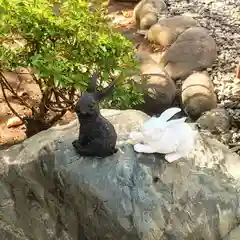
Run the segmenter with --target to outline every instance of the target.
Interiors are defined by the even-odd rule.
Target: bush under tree
[[[89,79],[94,71],[98,70],[101,74],[101,81],[100,88],[105,84],[110,82],[115,78],[119,78],[118,84],[114,90],[112,96],[104,105],[108,107],[110,106],[121,109],[130,108],[142,100],[142,95],[139,89],[129,81],[129,77],[138,69],[134,54],[132,43],[108,25],[108,20],[104,17],[105,13],[101,7],[95,4],[94,9],[90,7],[88,1],[74,0],[67,0],[62,2],[45,0],[0,0],[0,81],[5,98],[6,96],[6,91],[10,91],[21,103],[32,110],[32,116],[23,119],[27,127],[27,136],[31,136],[40,131],[49,128],[65,114],[67,110],[72,110],[76,102],[76,91],[81,92],[85,91]],[[6,71],[11,71],[16,72],[19,67],[29,68],[33,78],[38,85],[41,92],[41,99],[37,107],[30,106],[28,101],[19,96],[16,90],[11,87],[3,73]],[[18,115],[11,106],[11,104],[7,102],[14,114]]]

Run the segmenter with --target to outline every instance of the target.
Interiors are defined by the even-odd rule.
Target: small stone
[[[23,124],[23,121],[18,117],[14,117],[10,118],[7,122],[7,127],[9,128],[18,126]]]
[[[137,28],[144,30],[148,29],[153,25],[156,23],[157,23],[159,14],[165,11],[167,7],[164,1],[162,0],[155,1],[151,0],[143,0],[139,2],[134,9],[133,13],[133,17],[136,23]]]
[[[198,124],[200,128],[206,130],[206,129],[212,133],[215,134],[225,133],[229,129],[230,125],[230,117],[228,113],[225,109],[218,109],[216,108],[204,113],[197,121]]]
[[[216,95],[214,92],[213,85],[207,73],[205,72],[196,72],[192,74],[187,78],[187,79],[183,81],[182,87],[181,100],[184,110],[188,116],[189,116],[194,120],[198,119],[202,114],[203,113],[209,110],[213,109],[217,107],[217,102]]]
[[[160,45],[165,48],[165,47],[169,46],[176,40],[179,35],[187,29],[191,27],[197,26],[197,21],[192,18],[193,17],[187,16],[173,16],[173,17],[162,19],[160,20],[150,28],[148,32],[147,37],[150,42],[153,42]]]

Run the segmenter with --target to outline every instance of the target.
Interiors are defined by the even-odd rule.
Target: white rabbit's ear
[[[184,118],[176,119],[175,119],[167,121],[167,126],[174,125],[175,124],[184,123],[187,118],[188,117],[182,117]]]
[[[159,118],[163,121],[167,121],[168,120],[176,114],[181,111],[181,109],[176,107],[172,107],[174,108],[170,108],[166,110],[161,114]]]

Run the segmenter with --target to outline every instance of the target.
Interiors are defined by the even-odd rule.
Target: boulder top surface
[[[145,120],[149,118],[146,114],[135,110],[110,110],[104,109],[101,113],[113,123],[118,134],[118,143],[119,151],[114,155],[104,159],[94,158],[84,158],[76,154],[71,142],[76,139],[78,134],[78,124],[76,120],[66,126],[57,126],[36,135],[20,144],[0,152],[0,190],[3,194],[0,199],[0,223],[2,227],[2,235],[12,239],[81,239],[98,239],[144,239],[148,240],[181,239],[229,239],[231,230],[236,229],[239,223],[239,199],[240,157],[232,152],[218,141],[204,135],[200,134],[196,149],[186,158],[170,164],[166,162],[162,154],[137,154],[131,145],[127,144],[129,133],[138,129]]]

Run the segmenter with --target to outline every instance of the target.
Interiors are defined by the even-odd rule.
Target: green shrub
[[[105,103],[109,108],[109,105],[120,109],[129,108],[142,101],[142,93],[129,80],[129,76],[138,71],[137,62],[135,61],[132,43],[125,38],[119,33],[110,28],[101,8],[96,7],[93,13],[90,9],[88,1],[74,0],[67,0],[60,4],[60,1],[38,0],[0,0],[0,71],[10,70],[14,71],[19,67],[27,67],[33,70],[35,80],[42,92],[42,99],[37,109],[33,109],[33,118],[45,124],[44,129],[49,127],[65,113],[67,109],[71,109],[75,105],[74,98],[75,88],[84,91],[91,75],[97,69],[102,73],[102,82],[110,82],[112,78],[119,78],[119,83],[113,92],[111,100]],[[48,115],[51,111],[59,113],[50,120]],[[2,77],[1,83],[7,85]],[[16,42],[21,44],[16,47]],[[59,12],[57,10],[60,5]]]

